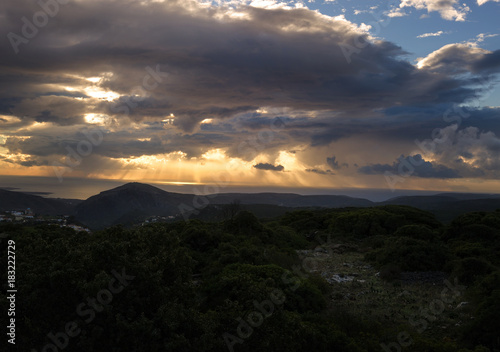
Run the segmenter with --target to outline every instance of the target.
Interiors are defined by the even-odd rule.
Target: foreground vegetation
[[[23,351],[146,351],[408,351],[500,351],[498,315],[500,311],[500,211],[464,214],[445,226],[428,213],[406,206],[384,206],[375,208],[296,211],[274,219],[260,221],[251,213],[242,211],[221,222],[192,221],[149,225],[130,229],[115,227],[91,234],[50,226],[25,227],[13,225],[0,225],[2,262],[6,262],[7,239],[16,242],[16,278],[17,288],[16,325],[16,350]],[[7,274],[2,271],[3,297],[7,296]],[[7,313],[8,301],[2,299],[0,310]]]

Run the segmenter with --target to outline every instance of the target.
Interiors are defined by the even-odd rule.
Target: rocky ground
[[[441,272],[403,272],[397,280],[389,281],[381,279],[379,270],[364,260],[364,251],[359,249],[357,245],[349,243],[336,243],[317,247],[313,250],[302,250],[297,252],[304,262],[313,263],[311,271],[319,274],[329,282],[332,287],[331,302],[331,310],[347,310],[355,314],[367,314],[373,319],[381,323],[395,322],[419,333],[443,336],[443,330],[448,330],[452,336],[452,331],[468,320],[473,319],[470,307],[464,295],[464,286],[452,296],[448,294],[452,290],[445,290],[449,285],[456,286],[452,281],[448,286],[444,281],[451,279]],[[449,296],[442,296],[444,291]]]

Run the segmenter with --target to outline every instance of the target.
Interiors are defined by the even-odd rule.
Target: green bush
[[[380,278],[384,280],[389,282],[400,279],[401,273],[401,269],[400,267],[396,265],[391,263],[392,264],[387,264],[382,266],[380,269]]]
[[[237,336],[238,317],[247,318],[257,302],[268,300],[274,289],[282,290],[285,302],[275,305],[273,313],[240,344],[235,345],[235,351],[303,351],[307,350],[361,352],[380,350],[380,340],[390,331],[402,329],[398,322],[389,320],[379,321],[349,302],[339,306],[343,291],[339,288],[339,301],[331,302],[332,287],[318,273],[294,272],[301,265],[295,249],[305,249],[315,244],[304,235],[316,233],[318,239],[343,231],[348,242],[363,237],[363,246],[373,248],[365,257],[381,267],[381,278],[396,278],[399,270],[440,270],[446,263],[459,277],[460,284],[471,284],[466,294],[474,320],[467,320],[459,346],[447,337],[454,339],[459,330],[451,325],[448,331],[434,330],[430,338],[427,334],[416,335],[408,351],[440,351],[485,352],[489,348],[498,350],[498,316],[500,309],[500,277],[497,234],[500,213],[475,213],[460,217],[448,227],[444,241],[438,234],[442,229],[431,214],[408,207],[386,206],[360,209],[332,209],[292,212],[279,219],[264,225],[250,213],[242,212],[221,223],[208,223],[197,220],[164,224],[156,224],[130,229],[118,226],[90,234],[77,234],[73,230],[56,226],[27,227],[0,223],[0,233],[7,232],[21,250],[16,262],[18,289],[22,294],[22,303],[17,308],[18,350],[40,349],[49,342],[46,334],[63,330],[66,322],[76,320],[83,332],[70,342],[72,351],[164,351],[221,351],[227,348],[222,335],[229,332]],[[122,269],[136,278],[87,325],[75,312],[75,306],[108,287],[113,271]],[[7,300],[0,300],[0,310],[8,311]],[[0,248],[2,259],[6,256],[5,240]],[[0,271],[0,281],[7,282],[6,271]],[[454,317],[460,316],[460,310],[455,310]]]
[[[406,225],[397,229],[393,236],[400,237],[407,237],[420,240],[429,241],[433,240],[437,238],[437,234],[431,229],[427,226],[423,225]]]
[[[484,259],[471,257],[469,258],[465,258],[460,260],[456,263],[453,275],[457,277],[460,282],[467,285],[472,284],[477,280],[481,279],[485,276],[495,271],[495,267],[490,263]]]
[[[394,238],[388,239],[388,243],[385,247],[367,254],[365,258],[370,261],[374,262],[380,266],[390,264],[397,266],[403,271],[421,271],[442,270],[451,256],[449,249],[441,243],[431,243],[426,241],[405,237]]]

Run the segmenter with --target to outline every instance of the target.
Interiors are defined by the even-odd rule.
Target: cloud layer
[[[207,151],[225,150],[220,158],[239,159],[249,163],[248,169],[280,171],[293,169],[319,175],[371,175],[397,169],[396,156],[415,150],[414,139],[427,139],[433,129],[442,125],[445,112],[462,104],[477,101],[488,91],[500,65],[500,51],[488,51],[473,43],[452,43],[434,51],[415,65],[405,60],[406,51],[393,43],[372,37],[367,26],[353,24],[341,16],[329,17],[303,7],[289,7],[272,2],[250,5],[240,4],[213,6],[190,0],[157,2],[132,0],[125,3],[112,0],[60,1],[56,13],[30,35],[28,23],[39,23],[41,7],[35,3],[7,0],[0,3],[0,32],[13,35],[1,37],[0,48],[0,149],[4,163],[29,167],[49,165],[65,160],[70,150],[76,150],[89,140],[84,132],[99,130],[104,138],[77,167],[91,174],[95,169],[136,167],[139,160],[154,158],[193,160],[208,160]],[[453,141],[446,150],[436,149],[433,155],[422,155],[423,167],[414,175],[423,178],[484,177],[496,175],[496,136],[500,134],[497,108],[480,109],[469,107],[468,115],[454,131]],[[399,7],[436,11],[445,19],[462,21],[469,9],[456,1],[404,0]],[[375,149],[357,151],[358,158],[351,156],[352,144],[381,139],[392,154],[389,158]],[[327,148],[336,144],[335,157]],[[356,171],[355,162],[362,166]]]

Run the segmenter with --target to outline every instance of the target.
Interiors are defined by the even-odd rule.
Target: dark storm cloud
[[[420,154],[405,157],[402,156],[395,162],[391,165],[387,164],[371,164],[358,168],[358,173],[370,175],[384,174],[389,171],[391,174],[402,175],[410,173],[412,176],[426,178],[439,178],[443,179],[456,178],[461,178],[457,171],[449,168],[443,165],[437,164],[424,160]]]
[[[335,170],[337,170],[341,168],[341,167],[336,159],[336,157],[334,156],[327,158],[327,164],[333,168]]]
[[[112,133],[107,130],[94,127],[84,131],[103,136],[102,142],[92,146],[92,155],[113,158],[120,158],[137,157],[145,155],[167,154],[172,152],[183,151],[190,157],[200,155],[205,152],[206,148],[217,147],[218,143],[228,143],[229,137],[223,135],[195,134],[187,136],[163,131],[155,132],[146,128],[140,131],[124,131]],[[41,157],[46,157],[51,155],[60,156],[68,155],[69,150],[77,150],[79,144],[86,144],[90,141],[87,135],[76,129],[66,129],[62,138],[58,135],[62,132],[58,131],[46,131],[35,132],[30,138],[9,137],[3,146],[8,149],[10,153],[21,153]]]
[[[283,171],[284,169],[285,168],[281,165],[275,165],[267,163],[260,163],[253,166],[253,167],[260,170],[275,171]]]
[[[304,170],[307,172],[316,173],[322,175],[334,175],[334,173],[330,170],[312,169],[308,169]]]
[[[49,165],[49,162],[46,160],[38,161],[40,160],[25,160],[18,163],[20,164],[20,165],[29,167],[34,166],[45,166]]]
[[[331,156],[333,157],[329,157],[326,159],[327,163],[332,169],[337,170],[341,169],[343,167],[348,167],[350,166],[346,163],[339,164],[338,159],[337,161],[336,156]]]
[[[389,142],[407,141],[415,146],[414,140],[432,139],[438,131],[454,124],[458,124],[460,128],[475,127],[483,131],[490,131],[500,136],[500,108],[494,107],[487,108],[461,107],[445,104],[437,104],[436,106],[420,107],[397,107],[385,110],[379,113],[368,114],[363,117],[352,116],[334,117],[324,117],[325,128],[320,129],[310,128],[297,129],[297,133],[306,130],[313,145],[327,145],[333,141],[356,135],[374,138]],[[290,127],[293,128],[293,123],[289,123]],[[315,120],[315,124],[320,123]]]
[[[480,60],[474,63],[474,66],[473,66],[476,71],[491,70],[496,70],[497,73],[500,66],[500,50],[497,50],[490,53],[484,55],[484,57]]]
[[[3,41],[4,63],[27,76],[44,73],[48,81],[60,81],[60,74],[72,72],[84,75],[98,74],[103,71],[111,71],[115,75],[101,85],[126,95],[133,86],[141,86],[146,72],[144,67],[160,65],[160,72],[169,74],[157,88],[149,92],[158,100],[169,101],[171,111],[187,117],[182,127],[188,130],[202,118],[231,116],[234,111],[250,110],[256,106],[288,106],[299,109],[331,109],[350,110],[356,107],[372,108],[398,100],[402,102],[428,101],[427,95],[432,94],[446,101],[459,101],[461,96],[444,96],[445,92],[464,86],[462,81],[430,75],[399,59],[405,51],[387,42],[373,43],[367,46],[348,63],[339,46],[362,33],[346,21],[327,21],[308,9],[285,10],[281,9],[269,10],[250,7],[240,8],[250,21],[232,20],[228,18],[222,22],[213,17],[225,15],[224,9],[199,9],[191,12],[174,0],[163,4],[153,3],[145,6],[133,1],[123,5],[113,1],[87,1],[60,5],[60,13],[49,21],[29,43],[20,45],[20,54],[15,55],[8,41]],[[5,1],[3,7],[9,9],[9,20],[2,26],[3,31],[19,33],[22,23],[19,19],[24,15],[29,18],[39,8],[14,1]],[[161,111],[152,116],[165,115],[165,106],[154,104]],[[289,26],[310,30],[283,30]],[[404,88],[412,86],[411,94]]]
[[[367,34],[348,21],[331,19],[304,8],[271,10],[244,6],[235,7],[245,19],[234,19],[228,7],[207,7],[188,0],[155,3],[86,0],[60,5],[58,13],[27,43],[19,44],[17,55],[5,34],[0,40],[0,113],[18,117],[20,121],[13,123],[0,121],[2,131],[14,130],[4,145],[11,151],[44,157],[64,154],[66,145],[75,146],[82,138],[81,131],[86,113],[111,115],[103,143],[93,149],[96,156],[116,158],[182,151],[191,156],[199,156],[209,148],[228,147],[228,155],[249,158],[240,144],[261,131],[273,132],[255,150],[271,153],[292,148],[301,143],[316,147],[356,135],[387,136],[387,140],[424,138],[440,125],[445,108],[478,96],[482,93],[472,75],[457,75],[469,71],[484,77],[497,66],[498,52],[490,53],[457,45],[438,50],[420,70],[401,58],[406,51],[390,42],[372,41],[348,61],[339,46],[361,38],[368,39]],[[40,7],[34,2],[7,0],[0,3],[0,33],[22,35],[23,16],[31,20]],[[84,88],[89,86],[118,93],[122,97],[109,101],[93,97]],[[51,123],[55,130],[39,132],[19,129],[35,122]],[[484,112],[474,112],[474,123],[488,125],[488,121],[499,122]],[[158,123],[171,114],[175,115],[172,133],[166,133]],[[89,83],[84,77],[102,76],[98,83]],[[142,123],[143,130],[130,129],[131,122]],[[278,117],[284,125],[272,129],[273,122]],[[270,108],[270,113],[255,113],[259,107]],[[207,118],[214,119],[212,124],[199,124]],[[332,168],[340,167],[335,159]],[[272,112],[273,108],[287,111]],[[17,138],[32,135],[29,139]]]

